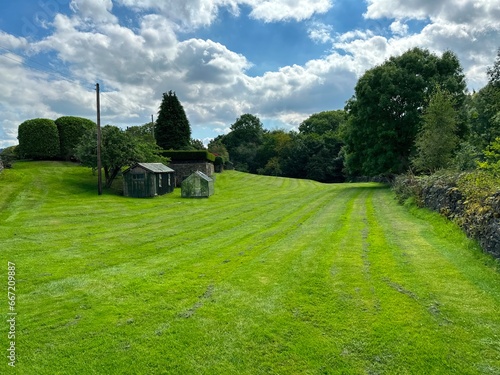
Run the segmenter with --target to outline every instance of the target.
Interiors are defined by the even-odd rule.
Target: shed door
[[[145,174],[143,173],[141,174],[133,174],[132,177],[132,187],[131,192],[132,192],[131,196],[136,197],[142,197],[147,196],[145,180]]]

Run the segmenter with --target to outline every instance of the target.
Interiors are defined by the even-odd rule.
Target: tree
[[[75,158],[75,150],[82,136],[89,130],[97,126],[93,121],[85,118],[69,116],[63,116],[54,121],[58,129],[60,148],[60,157],[65,160],[70,160]]]
[[[236,169],[243,171],[247,171],[252,173],[256,173],[259,166],[256,159],[258,147],[262,144],[263,138],[265,132],[262,124],[259,118],[251,114],[244,114],[237,119],[235,123],[231,125],[231,131],[226,135],[221,138],[221,142],[226,146],[228,152],[231,157],[231,161],[235,164]]]
[[[425,110],[423,116],[423,125],[416,138],[416,148],[417,152],[415,156],[412,160],[412,164],[420,171],[433,173],[440,169],[449,167],[453,160],[453,155],[454,151],[457,147],[459,140],[456,134],[457,126],[457,113],[453,106],[453,101],[450,95],[446,92],[438,88],[434,95],[431,98],[428,106]]]
[[[132,136],[130,131],[124,131],[115,126],[107,125],[102,128],[102,137],[101,160],[105,175],[105,186],[109,188],[118,174],[124,166],[130,165],[136,162],[162,162],[166,160],[159,155],[160,150],[156,144]],[[79,144],[76,148],[76,155],[83,165],[96,170],[97,166],[97,133],[96,129],[92,129],[83,135]]]
[[[487,69],[487,73],[489,78],[489,83],[494,86],[496,87],[500,87],[500,47],[497,52],[497,55],[493,65]]]
[[[485,170],[489,171],[497,176],[500,176],[500,137],[491,142],[484,151],[484,155],[485,159],[484,161],[479,163],[479,169]]]
[[[201,140],[197,139],[191,139],[190,142],[190,148],[196,150],[206,150],[206,148]]]
[[[11,168],[14,160],[18,159],[18,146],[11,146],[4,149],[0,152],[0,160],[2,161],[5,168]]]
[[[459,61],[453,53],[448,51],[439,57],[426,50],[415,48],[397,57],[392,57],[383,64],[367,71],[359,80],[355,88],[355,95],[347,103],[348,120],[343,136],[346,145],[344,149],[346,167],[350,175],[364,175],[371,176],[383,174],[401,173],[410,166],[410,157],[414,151],[414,143],[421,123],[422,111],[426,106],[436,87],[440,87],[451,95],[456,110],[461,107],[465,99],[465,81]]]
[[[224,136],[218,136],[209,142],[207,147],[208,151],[222,158],[224,163],[228,162],[230,158],[226,147],[222,142],[222,137]]]
[[[307,119],[302,122],[299,126],[299,131],[303,134],[309,134],[314,133],[322,135],[329,131],[337,132],[340,126],[345,122],[346,118],[346,112],[343,110],[336,110],[334,111],[326,111],[318,113],[312,115]]]
[[[60,147],[58,131],[57,127],[53,120],[40,118],[24,121],[18,128],[19,154],[21,158],[27,158],[43,160],[44,159],[54,159],[60,155]]]
[[[158,145],[164,150],[175,149],[189,149],[191,137],[191,132],[190,125],[183,108],[175,93],[176,92],[169,91],[168,93],[164,93],[155,128],[155,138]]]

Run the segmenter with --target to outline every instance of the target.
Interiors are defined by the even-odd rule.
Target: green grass
[[[326,185],[310,181],[259,176],[230,171],[217,176],[214,195],[208,199],[181,199],[179,188],[172,194],[152,199],[132,199],[109,193],[97,197],[95,179],[88,170],[62,162],[19,163],[0,174],[0,255],[4,295],[0,312],[7,317],[7,261],[16,262],[17,282],[16,370],[7,367],[7,357],[0,363],[1,373],[34,374],[429,374],[500,374],[500,276],[495,263],[455,227],[434,213],[397,205],[389,188],[375,184]],[[1,346],[8,348],[6,318],[0,328]]]

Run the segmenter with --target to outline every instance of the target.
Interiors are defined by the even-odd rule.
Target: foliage
[[[469,110],[470,142],[480,150],[485,149],[495,138],[500,137],[500,88],[489,83],[476,93],[472,95],[469,106]]]
[[[106,125],[101,129],[102,137],[101,160],[105,176],[105,186],[109,188],[118,174],[124,166],[128,166],[136,162],[164,162],[168,160],[160,155],[160,150],[156,144],[133,137],[130,132],[124,131],[116,126]],[[83,135],[79,144],[76,149],[76,155],[83,165],[96,170],[97,166],[97,133],[96,129],[92,129]]]
[[[401,173],[409,167],[411,155],[414,149],[414,142],[421,123],[422,109],[426,107],[435,87],[440,87],[451,94],[456,108],[460,108],[464,101],[465,80],[459,61],[453,53],[448,51],[439,57],[426,50],[415,48],[397,57],[392,57],[383,64],[367,71],[359,80],[355,88],[355,95],[347,102],[348,122],[344,133],[346,164],[349,174],[373,176],[383,174]]]
[[[230,127],[231,131],[220,139],[226,148],[236,169],[253,173],[256,173],[259,167],[259,163],[257,159],[258,149],[262,144],[265,131],[259,118],[251,114],[243,114]]]
[[[299,132],[302,134],[310,134],[314,133],[317,134],[322,135],[328,132],[337,132],[341,126],[345,123],[346,119],[346,112],[343,110],[337,110],[333,111],[326,111],[318,113],[312,115],[307,119],[302,122],[299,126]]]
[[[484,157],[484,161],[478,163],[479,169],[489,171],[500,178],[500,137],[498,137],[483,151]]]
[[[209,152],[213,153],[215,155],[222,157],[224,161],[224,163],[228,162],[230,158],[226,147],[222,142],[222,137],[224,136],[219,136],[214,139],[210,141],[207,148]]]
[[[206,148],[202,141],[198,139],[191,139],[190,142],[190,148],[194,150],[206,150]]]
[[[168,93],[164,93],[155,127],[155,136],[158,146],[165,150],[175,149],[176,150],[188,149],[190,147],[191,135],[190,125],[185,113],[184,109],[174,92],[170,91]]]
[[[475,146],[469,142],[462,142],[459,146],[452,162],[452,168],[461,171],[471,171],[477,168],[477,167],[481,154]]]
[[[493,86],[497,87],[498,89],[500,86],[500,47],[497,52],[497,55],[493,65],[487,69],[488,79],[489,77],[489,83]]]
[[[194,161],[199,160],[215,162],[215,155],[210,152],[206,150],[174,150],[172,151],[162,151],[162,155],[163,155],[169,158],[173,161]]]
[[[457,126],[457,114],[453,106],[453,100],[449,94],[438,88],[431,98],[427,107],[424,111],[423,118],[423,124],[415,140],[416,150],[416,154],[412,159],[412,163],[416,169],[420,171],[433,173],[439,169],[448,168],[451,164],[453,159],[453,155],[458,143],[458,138],[456,134]]]
[[[150,122],[139,126],[135,126],[127,127],[126,131],[129,135],[135,139],[139,139],[141,142],[152,143],[152,144],[156,143],[154,136],[154,124]]]
[[[70,161],[75,158],[75,150],[80,141],[81,137],[89,130],[96,127],[96,124],[92,121],[86,118],[70,116],[63,116],[54,121],[58,129],[60,148],[60,157],[64,160]]]
[[[44,160],[57,158],[60,154],[60,147],[58,129],[54,121],[49,119],[39,118],[28,120],[20,124],[18,131],[19,149],[19,154],[21,158]]]
[[[18,146],[11,146],[4,149],[0,152],[0,160],[2,161],[5,168],[11,168],[12,166],[13,161],[14,161],[19,158],[18,157]]]

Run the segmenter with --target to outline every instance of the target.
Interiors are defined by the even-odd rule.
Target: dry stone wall
[[[473,204],[467,200],[455,184],[435,182],[434,184],[422,187],[422,200],[425,207],[438,212],[452,220],[462,227],[469,237],[477,239],[483,250],[500,259],[500,191],[482,200],[481,202]]]

